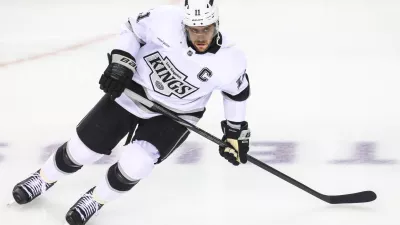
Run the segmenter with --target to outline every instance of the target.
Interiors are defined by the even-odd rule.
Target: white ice
[[[251,79],[252,96],[248,106],[248,118],[254,141],[294,141],[299,144],[295,163],[271,165],[288,175],[325,194],[342,194],[367,190],[374,190],[379,198],[372,203],[352,205],[329,205],[253,165],[233,167],[219,157],[215,145],[195,134],[191,135],[188,141],[203,144],[202,158],[197,164],[179,165],[174,162],[179,152],[156,168],[150,178],[144,180],[127,195],[104,207],[99,214],[90,224],[141,225],[261,225],[338,225],[399,225],[398,211],[400,199],[400,164],[373,165],[369,164],[333,165],[327,161],[350,157],[352,145],[358,141],[373,141],[378,143],[376,158],[400,161],[400,109],[399,105],[400,43],[400,2],[395,0],[267,0],[223,0],[221,4],[221,29],[231,34],[248,54],[248,72]],[[112,37],[86,46],[19,63],[12,63],[18,60],[55,51],[106,35],[118,33],[120,24],[129,16],[166,1],[46,0],[2,0],[0,7],[0,224],[21,225],[63,224],[65,213],[78,197],[95,184],[104,175],[109,165],[87,166],[78,173],[61,181],[47,193],[28,205],[7,207],[13,185],[41,166],[39,159],[42,147],[66,141],[80,119],[91,109],[102,94],[98,87],[97,82],[107,63],[106,53],[112,49],[116,39]],[[198,125],[217,136],[221,135],[219,122],[224,118],[220,95],[215,94],[211,100],[205,116]],[[2,147],[1,143],[9,143],[8,147]]]

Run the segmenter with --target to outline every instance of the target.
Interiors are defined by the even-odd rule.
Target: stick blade
[[[374,201],[377,197],[377,195],[372,191],[364,191],[362,192],[354,193],[350,194],[333,196],[329,196],[329,198],[328,202],[331,204],[337,204],[356,203],[362,203]]]

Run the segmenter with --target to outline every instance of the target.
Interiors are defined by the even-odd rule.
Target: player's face
[[[189,35],[190,40],[198,51],[203,52],[205,52],[208,48],[211,43],[214,36],[216,32],[215,28],[216,29],[214,24],[207,26],[187,26],[186,29]]]

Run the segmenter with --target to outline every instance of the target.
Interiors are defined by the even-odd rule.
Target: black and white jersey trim
[[[232,95],[225,92],[222,92],[223,95],[234,101],[238,101],[239,102],[244,101],[248,99],[250,95],[250,84],[249,79],[247,73],[245,75],[246,80],[247,78],[248,83],[247,87],[242,91],[238,94],[236,95]]]

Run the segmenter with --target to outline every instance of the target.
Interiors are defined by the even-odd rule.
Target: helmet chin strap
[[[216,44],[221,47],[222,47],[222,43],[220,33],[218,32],[216,39]]]

